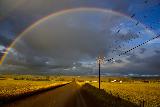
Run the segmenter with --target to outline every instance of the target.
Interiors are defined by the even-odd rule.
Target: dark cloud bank
[[[108,58],[112,57],[117,54],[112,53],[113,49],[121,51],[120,45],[134,38],[138,38],[140,36],[135,33],[129,31],[117,33],[117,31],[114,31],[114,27],[122,24],[122,20],[130,20],[125,17],[108,12],[104,13],[97,10],[93,11],[89,10],[85,11],[78,11],[73,12],[69,12],[60,16],[52,17],[32,29],[24,34],[23,36],[15,45],[10,51],[4,62],[4,65],[1,66],[1,72],[10,73],[48,74],[65,74],[88,75],[92,75],[97,74],[96,61],[95,61],[100,52],[103,52],[103,55]],[[143,54],[146,50],[145,48],[141,48],[139,53],[130,56],[126,58],[117,59],[115,62],[115,66],[107,68],[107,67],[113,64],[105,64],[106,68],[102,70],[102,74],[111,75],[109,74],[118,75],[139,74],[160,74],[160,61],[156,59],[160,56],[159,51],[156,51],[156,54],[150,57],[144,58],[144,59],[139,57],[138,54]],[[117,66],[122,63],[122,66]],[[132,24],[136,22],[131,21]],[[124,61],[127,60],[128,62]]]

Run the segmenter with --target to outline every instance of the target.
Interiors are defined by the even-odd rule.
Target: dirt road
[[[74,82],[69,84],[68,84],[64,86],[58,88],[45,92],[38,95],[35,95],[21,100],[13,102],[13,103],[3,106],[6,107],[87,107],[87,106],[80,92],[80,86]]]

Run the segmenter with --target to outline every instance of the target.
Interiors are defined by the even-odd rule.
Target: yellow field
[[[57,82],[59,81],[54,82],[56,81],[36,81],[20,80],[0,80],[0,98],[5,97],[15,96],[31,92],[39,90],[46,89],[50,87],[58,86],[59,85],[65,84],[68,82],[61,81]]]
[[[65,84],[72,81],[72,80],[76,80],[78,84],[82,86],[86,83],[88,83],[96,87],[98,87],[98,81],[97,77],[83,77],[77,76],[79,77],[69,76],[49,76],[51,77],[45,76],[25,76],[27,75],[21,76],[12,76],[8,75],[10,76],[1,76],[0,81],[0,98],[2,98],[2,99],[6,97],[10,98],[11,96],[15,96],[40,90],[46,89],[50,87],[53,87],[58,85]],[[143,103],[141,102],[144,101],[144,107],[160,107],[160,83],[151,81],[150,83],[145,83],[141,81],[137,80],[135,81],[128,79],[125,78],[126,82],[120,83],[110,83],[108,78],[103,78],[103,81],[105,81],[105,82],[101,82],[101,88],[105,90],[108,93],[113,95],[114,96],[118,96],[121,98],[129,101],[139,105]],[[114,77],[113,81],[115,79]]]
[[[118,96],[118,95],[122,98],[130,101],[139,105],[141,101],[145,101],[145,107],[160,107],[160,84],[158,83],[121,83],[123,84],[117,83],[106,83],[102,82],[101,84],[101,88],[105,90],[109,93],[115,95],[113,96]],[[92,85],[96,87],[98,87],[98,83],[89,83]]]

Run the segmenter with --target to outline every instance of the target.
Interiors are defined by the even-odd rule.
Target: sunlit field
[[[4,97],[17,95],[30,92],[42,89],[44,89],[55,86],[63,84],[67,83],[65,82],[60,82],[44,81],[34,81],[18,80],[4,80],[6,81],[0,80],[0,97]]]
[[[139,105],[144,103],[144,106],[147,107],[160,107],[160,83],[141,83],[143,82],[135,83],[114,83],[102,82],[101,84],[101,88],[105,90],[107,92],[114,95],[114,96],[118,96],[123,99],[128,100]],[[94,82],[90,83],[92,85],[96,87],[98,87],[98,83],[92,83]]]
[[[0,100],[6,99],[10,99],[9,100],[15,97],[23,95],[31,94],[36,92],[45,90],[50,88],[54,88],[54,87],[69,83],[69,81],[61,81],[61,79],[57,78],[53,80],[52,78],[40,76],[39,77],[37,76],[38,77],[30,76],[7,76],[5,77],[1,77],[0,84]]]
[[[98,88],[98,78],[95,76],[41,76],[21,75],[3,75],[1,76],[0,77],[0,100],[6,99],[5,100],[7,101],[15,97],[23,95],[29,95],[32,93],[47,89],[69,83],[73,81],[77,81],[75,82],[80,85],[84,89],[88,91],[90,91],[98,97],[96,98],[103,97],[103,95],[98,96],[99,91],[95,89],[92,89],[92,87],[88,86],[83,87],[86,83],[90,84]],[[123,101],[128,101],[142,107],[160,107],[160,84],[159,79],[155,79],[147,80],[139,79],[115,77],[102,77],[101,80],[101,89],[103,89],[110,95],[111,99],[121,98],[125,100]],[[100,93],[103,94],[103,93],[104,92]],[[118,81],[113,81],[116,80]]]

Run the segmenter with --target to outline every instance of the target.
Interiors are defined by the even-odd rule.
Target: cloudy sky
[[[159,35],[160,31],[160,2],[157,0],[135,0],[131,2],[130,0],[54,0],[2,0],[0,2],[0,56],[3,62],[0,66],[0,73],[36,74],[56,74],[79,75],[97,75],[97,66],[96,59],[100,54],[107,58],[105,62],[102,66],[102,75],[126,75],[147,76],[151,75],[156,76],[160,75],[160,42],[159,38],[150,41],[139,47],[139,45]],[[11,45],[12,43],[12,47],[8,48]],[[4,54],[6,54],[4,58]]]

